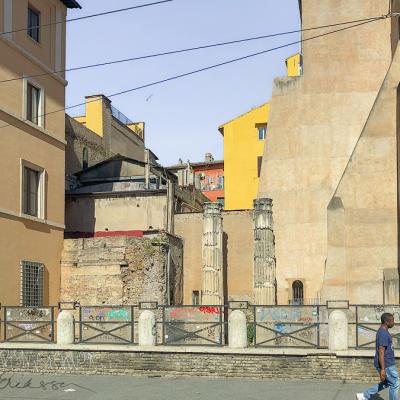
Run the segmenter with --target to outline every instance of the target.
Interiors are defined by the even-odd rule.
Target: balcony
[[[116,108],[113,106],[111,106],[111,108],[112,116],[118,120],[120,122],[125,125],[131,125],[135,123],[132,121],[126,116]]]

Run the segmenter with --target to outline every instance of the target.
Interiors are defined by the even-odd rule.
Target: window
[[[25,307],[41,307],[43,304],[43,272],[44,268],[43,264],[38,263],[29,261],[22,261],[21,266],[21,305]]]
[[[260,155],[257,159],[257,165],[258,173],[258,177],[260,177],[262,165],[262,161],[263,157],[261,156]]]
[[[221,205],[223,208],[225,204],[225,200],[224,197],[218,197],[217,200],[218,203],[221,204]]]
[[[218,182],[220,186],[221,189],[224,189],[224,176],[219,176],[218,178]]]
[[[83,169],[84,169],[88,168],[88,164],[89,156],[88,150],[85,146],[83,149],[83,158],[82,165]],[[158,187],[159,185],[159,180],[158,182]]]
[[[22,164],[22,189],[21,210],[22,214],[44,219],[44,170],[30,163],[23,161]]]
[[[208,179],[208,180],[210,184],[214,183],[214,177],[213,176],[209,176]]]
[[[40,116],[41,91],[41,90],[28,82],[27,85],[27,93],[26,97],[27,101],[26,106],[26,118],[30,121],[39,126]]]
[[[199,291],[193,291],[192,294],[192,305],[199,305],[200,303],[200,295]]]
[[[301,281],[297,280],[293,282],[292,287],[292,303],[301,305],[304,304],[304,297],[303,284]]]
[[[261,126],[263,127],[258,127],[258,139],[261,140],[265,140],[266,136],[267,127],[265,126]]]
[[[37,42],[41,41],[40,40],[40,13],[32,8],[30,6],[28,9],[27,35]]]
[[[39,172],[31,169],[27,167],[24,167],[24,210],[23,210],[25,214],[38,217],[39,189],[39,183],[40,179]]]

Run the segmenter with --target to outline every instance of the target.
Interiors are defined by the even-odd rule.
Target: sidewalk
[[[50,375],[46,376],[32,375],[14,375],[6,373],[0,376],[0,400],[20,399],[89,400],[170,400],[241,400],[340,400],[355,399],[355,392],[365,390],[368,385],[360,384],[343,384],[339,382],[294,382],[227,379],[191,378],[162,378],[155,376],[141,377],[107,376],[78,376],[68,375],[58,376]],[[377,399],[388,399],[386,392],[382,397]],[[284,379],[284,371],[282,371],[282,379]]]

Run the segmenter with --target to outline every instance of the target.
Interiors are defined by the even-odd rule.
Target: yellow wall
[[[50,113],[55,110],[63,109],[65,105],[65,83],[62,73],[47,75],[42,74],[57,69],[64,69],[65,31],[57,32],[56,25],[41,29],[40,44],[27,36],[26,31],[18,32],[0,38],[0,81],[24,76],[41,75],[26,80],[42,89],[41,112],[48,115],[42,116],[41,127],[26,120],[26,84],[21,80],[12,81],[4,84],[0,91],[0,126],[4,126],[0,133],[0,218],[0,303],[7,305],[19,305],[21,292],[20,264],[23,260],[44,264],[44,288],[43,299],[44,305],[55,305],[59,300],[60,276],[60,258],[63,245],[65,158],[65,112]],[[32,217],[24,214],[22,204],[22,162],[30,163],[43,169],[43,181],[44,189],[40,197],[42,211],[38,217]],[[17,29],[26,25],[28,3],[40,12],[43,21],[54,22],[57,15],[65,19],[67,11],[62,2],[50,0],[20,0],[12,2],[11,29]],[[4,26],[4,1],[0,1],[0,20]]]
[[[133,131],[136,134],[143,139],[144,139],[145,122],[139,122],[137,123],[135,123],[127,125],[127,127]]]
[[[103,136],[104,129],[103,124],[103,105],[102,96],[87,96],[86,99],[86,116],[85,120],[87,128],[91,130],[100,136]]]
[[[86,123],[86,116],[79,116],[77,117],[73,117],[76,121],[80,123],[85,125]]]
[[[259,140],[256,124],[262,124],[268,122],[270,104],[266,103],[231,121],[221,126],[220,129],[224,136],[224,156],[225,196],[225,210],[232,210],[249,209],[253,208],[253,200],[257,198],[258,186],[258,158],[263,155],[265,140]]]
[[[301,63],[301,55],[298,53],[286,59],[287,71],[288,77],[296,77],[302,74],[300,73]]]

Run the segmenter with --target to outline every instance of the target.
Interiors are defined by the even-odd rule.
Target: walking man
[[[357,400],[364,400],[372,398],[376,394],[384,389],[389,388],[389,400],[398,400],[399,378],[397,369],[395,365],[395,359],[392,341],[392,338],[388,330],[394,327],[394,315],[385,312],[381,317],[381,326],[377,332],[376,339],[376,352],[374,361],[374,365],[378,372],[380,377],[380,383],[374,386],[365,392],[356,394]]]

